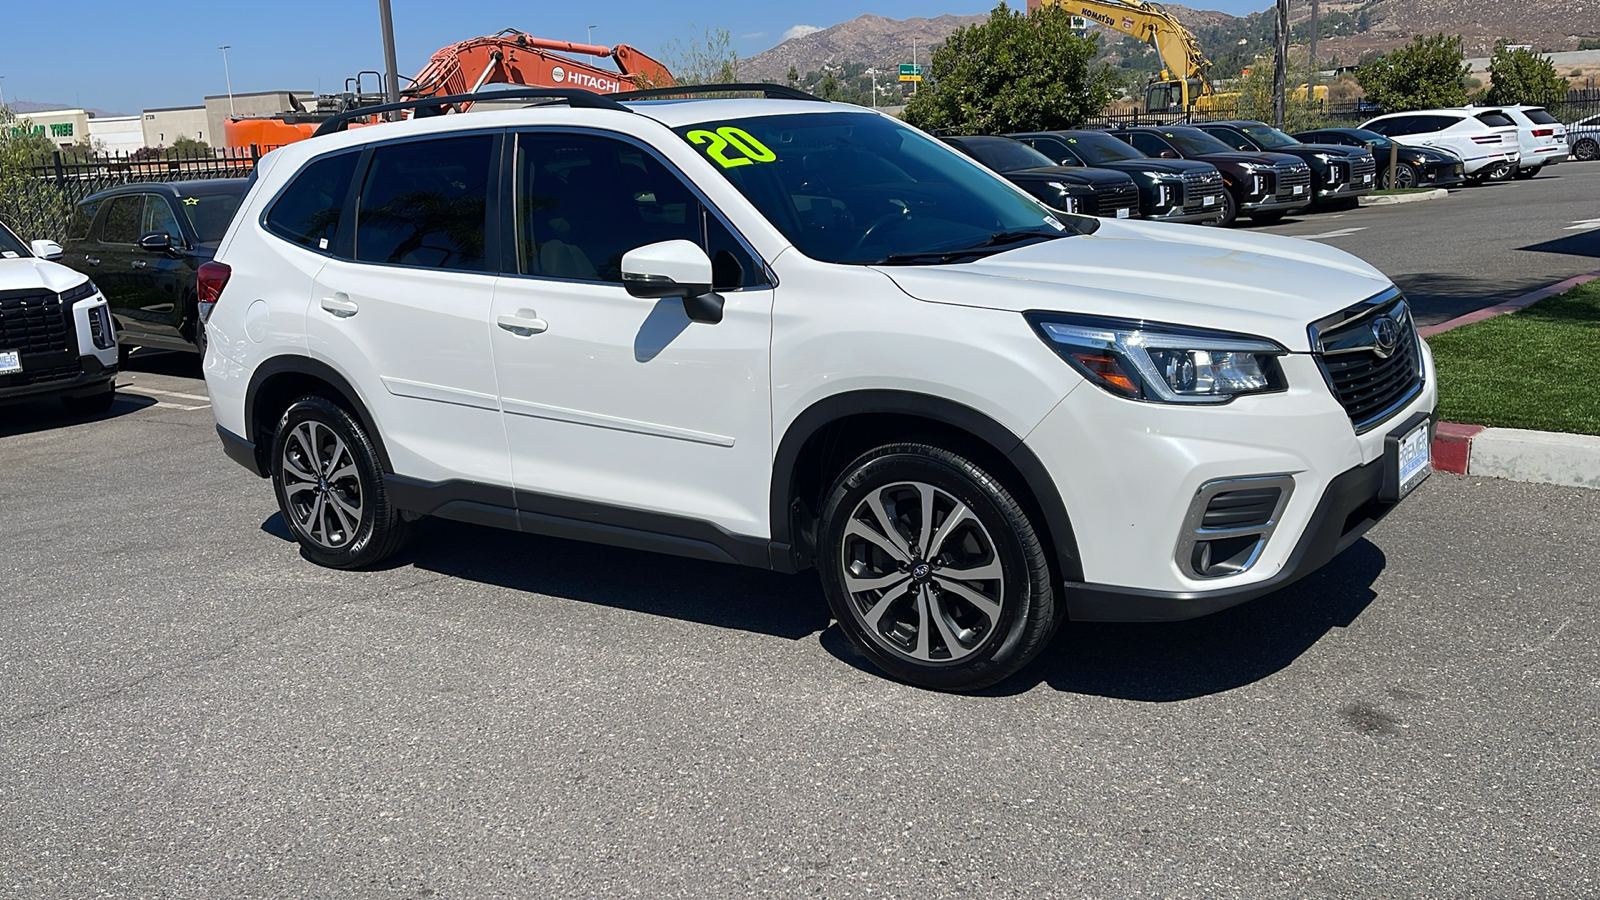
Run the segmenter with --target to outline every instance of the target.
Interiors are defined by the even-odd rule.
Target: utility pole
[[[1311,67],[1308,79],[1308,100],[1315,100],[1315,88],[1318,75],[1319,65],[1317,53],[1319,0],[1311,0],[1309,51]]]
[[[218,49],[222,51],[224,61],[225,73],[225,78],[229,102],[230,118],[235,116],[233,93],[231,87],[231,73],[229,69],[227,57],[227,51],[232,45],[221,45]]]
[[[7,108],[4,101],[3,84],[4,76],[0,76],[0,109]]]
[[[877,100],[876,67],[867,69],[867,73],[872,77],[872,106],[875,110],[878,105]]]
[[[587,26],[587,35],[586,42],[592,45],[592,34],[595,27],[598,27],[592,24]]]
[[[385,78],[385,87],[386,103],[399,103],[399,78],[397,70],[395,43],[390,0],[379,0],[380,22],[384,51],[386,71]]]
[[[916,67],[917,63],[917,42],[913,40],[913,72],[917,71]],[[913,89],[912,93],[916,94],[920,85],[920,81],[913,81]]]
[[[1288,58],[1289,22],[1289,0],[1276,0],[1276,35],[1274,59],[1273,104],[1274,126],[1281,129],[1284,125],[1286,110],[1286,93]]]

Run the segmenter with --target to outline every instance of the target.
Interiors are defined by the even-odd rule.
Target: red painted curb
[[[1441,471],[1463,475],[1467,474],[1472,439],[1484,430],[1484,426],[1441,422],[1436,425],[1432,448],[1434,469]]]
[[[1508,301],[1463,315],[1438,324],[1418,328],[1418,334],[1425,339],[1461,326],[1471,324],[1523,309],[1539,301],[1564,292],[1592,280],[1600,279],[1600,270],[1571,278],[1556,284],[1523,295]]]

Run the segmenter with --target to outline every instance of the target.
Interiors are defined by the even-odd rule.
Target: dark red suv
[[[1211,163],[1221,171],[1226,189],[1223,195],[1224,208],[1216,224],[1228,225],[1242,214],[1258,222],[1275,222],[1290,212],[1306,207],[1312,199],[1312,170],[1299,157],[1275,152],[1248,152],[1235,150],[1204,131],[1190,126],[1150,126],[1115,129],[1110,133],[1152,157],[1171,159],[1190,159]]]

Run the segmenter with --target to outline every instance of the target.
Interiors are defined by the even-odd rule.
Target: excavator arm
[[[474,92],[486,84],[510,84],[543,87],[575,87],[606,94],[641,88],[674,86],[675,82],[666,66],[627,44],[609,47],[538,38],[507,28],[495,35],[467,40],[440,49],[402,93],[407,99]],[[611,59],[618,69],[612,72],[560,54],[573,54]]]
[[[1202,53],[1191,33],[1173,16],[1156,3],[1139,0],[1028,0],[1029,10],[1043,6],[1057,6],[1145,42],[1155,49],[1163,65],[1162,82],[1178,84],[1183,110],[1187,111],[1198,97],[1215,93],[1208,76],[1211,63]]]

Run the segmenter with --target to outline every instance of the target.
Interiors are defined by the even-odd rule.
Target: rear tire
[[[1395,184],[1393,189],[1402,190],[1416,187],[1418,180],[1417,171],[1407,163],[1398,163],[1395,168],[1394,177]],[[1390,189],[1389,169],[1385,165],[1382,169],[1379,178],[1380,189],[1386,190]]]
[[[377,452],[358,420],[340,406],[321,396],[305,396],[292,403],[280,418],[272,445],[271,476],[282,516],[311,561],[330,568],[351,569],[376,565],[402,548],[410,537],[411,525],[388,502]]]
[[[1516,167],[1516,163],[1503,162],[1488,169],[1485,175],[1483,176],[1485,180],[1492,181],[1501,181],[1510,179],[1514,174]]]
[[[1571,155],[1574,160],[1581,161],[1593,161],[1600,158],[1600,141],[1586,138],[1577,142],[1572,148]]]
[[[925,444],[904,443],[879,447],[852,461],[831,489],[822,516],[818,559],[821,579],[835,618],[854,646],[884,672],[910,684],[941,691],[973,691],[992,685],[1017,672],[1041,651],[1057,627],[1058,605],[1045,547],[1024,509],[998,480],[975,463],[953,452]]]
[[[91,415],[100,414],[108,411],[115,402],[115,383],[107,385],[104,391],[92,395],[75,397],[63,397],[62,402],[69,412],[78,415]]]
[[[1542,165],[1527,169],[1518,169],[1515,173],[1513,177],[1518,180],[1527,180],[1535,177],[1542,171]]]

